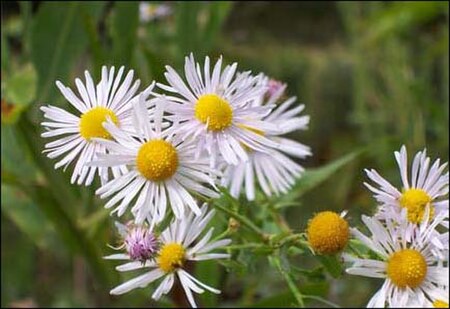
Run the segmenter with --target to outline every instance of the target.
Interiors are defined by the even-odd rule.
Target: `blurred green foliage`
[[[2,306],[13,306],[24,300],[40,306],[153,306],[147,288],[118,298],[109,297],[108,290],[120,281],[113,264],[100,260],[108,252],[107,243],[114,244],[116,237],[111,219],[99,200],[93,197],[93,189],[68,185],[69,173],[53,170],[53,162],[42,155],[44,141],[40,137],[42,116],[38,109],[43,103],[69,107],[54,85],[55,79],[69,85],[87,69],[98,79],[101,65],[124,65],[135,70],[144,85],[154,80],[163,81],[165,63],[181,70],[185,55],[192,51],[200,61],[206,54],[215,57],[222,54],[227,62],[238,61],[240,70],[261,71],[288,84],[288,94],[297,96],[311,116],[310,130],[290,136],[312,147],[314,156],[303,162],[308,168],[306,175],[289,194],[275,204],[257,201],[240,210],[238,202],[225,196],[219,203],[239,213],[251,212],[257,228],[269,233],[280,233],[274,208],[281,209],[294,232],[302,232],[313,213],[324,209],[349,210],[349,222],[356,226],[360,214],[374,212],[374,202],[362,185],[364,167],[374,167],[392,181],[399,181],[392,152],[405,143],[411,153],[426,147],[432,157],[448,161],[449,89],[448,2],[190,2],[151,3],[169,5],[173,14],[146,22],[139,19],[139,2],[124,1],[110,2],[30,2],[2,2],[1,60],[2,118],[1,144],[2,172],[2,225],[1,230]],[[262,307],[296,305],[295,299],[274,269],[267,267],[267,247],[249,247],[237,253],[221,267],[214,263],[200,264],[195,270],[198,278],[223,290],[222,295],[202,294],[199,303],[207,307],[216,305]],[[275,265],[294,279],[308,306],[363,306],[380,282],[343,276],[328,260],[320,260],[309,253],[290,250],[281,244]],[[247,229],[242,228],[232,236],[235,243],[253,237]],[[214,224],[226,228],[227,222],[222,218],[216,218]],[[171,298],[167,297],[157,305],[172,306]]]

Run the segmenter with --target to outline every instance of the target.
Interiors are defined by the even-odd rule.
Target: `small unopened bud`
[[[235,232],[240,228],[240,224],[239,221],[235,220],[234,218],[230,218],[228,224],[228,228],[230,231],[231,232]]]
[[[269,98],[273,97],[276,93],[277,95],[279,91],[282,91],[281,88],[284,88],[284,84],[280,81],[274,79],[270,79],[268,83],[268,88],[266,94]],[[280,96],[283,94],[281,93],[278,95]]]

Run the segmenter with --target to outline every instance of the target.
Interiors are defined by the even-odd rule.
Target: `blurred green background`
[[[199,61],[207,54],[215,60],[221,54],[227,63],[238,61],[240,70],[262,72],[288,84],[287,95],[296,95],[311,118],[309,130],[290,136],[310,146],[314,155],[301,163],[308,168],[317,167],[362,147],[369,150],[303,196],[296,206],[282,210],[290,226],[297,231],[303,230],[312,213],[325,209],[348,210],[351,225],[358,225],[360,214],[372,214],[376,205],[363,184],[363,168],[372,167],[396,184],[400,183],[393,153],[404,143],[411,155],[426,146],[431,157],[448,161],[449,109],[449,13],[448,2],[282,2],[168,2],[156,1],[145,4],[138,2],[44,2],[1,1],[1,165],[2,169],[1,230],[1,305],[12,307],[50,306],[55,307],[81,306],[146,307],[150,306],[151,287],[119,297],[110,297],[108,291],[122,280],[114,270],[115,263],[101,260],[101,256],[112,253],[106,244],[114,244],[116,234],[111,217],[94,196],[94,188],[80,188],[69,185],[70,169],[65,173],[53,170],[53,162],[41,155],[44,142],[40,137],[42,116],[38,109],[43,104],[69,107],[54,85],[56,78],[71,88],[86,68],[98,79],[101,65],[122,65],[135,70],[144,86],[153,80],[162,81],[165,63],[181,70],[185,55],[192,51]],[[196,268],[197,276],[222,290],[220,297],[208,295],[200,298],[201,306],[290,306],[292,298],[284,283],[267,267],[265,272],[258,271],[264,264],[252,253],[243,256],[249,267],[230,273],[212,263]],[[363,307],[382,281],[344,275],[337,280],[329,276],[324,280],[308,273],[307,279],[297,281],[301,292],[317,295],[342,306]],[[316,260],[302,256],[293,263],[314,268]],[[310,298],[307,305],[317,307],[327,306]],[[158,305],[172,306],[168,297]]]

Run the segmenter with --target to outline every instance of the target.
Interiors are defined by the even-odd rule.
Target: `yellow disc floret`
[[[117,125],[118,121],[117,117],[112,110],[104,107],[95,107],[90,110],[82,115],[79,124],[80,133],[83,138],[89,141],[90,139],[94,137],[107,139],[111,139],[111,136],[107,130],[103,127],[103,123],[107,120],[107,117],[110,117],[113,123]]]
[[[389,259],[387,263],[387,275],[391,280],[397,287],[403,288],[407,287],[414,288],[418,286],[423,282],[427,272],[427,265],[425,259],[420,252],[413,249],[404,249],[394,253]]]
[[[169,243],[164,245],[163,245],[159,252],[157,259],[157,262],[160,269],[167,273],[171,272],[178,268],[182,267],[185,260],[185,251],[184,247],[180,244],[176,243]]]
[[[420,189],[410,188],[412,189],[405,190],[399,200],[400,206],[407,208],[407,216],[409,221],[413,223],[419,223],[422,221],[425,211],[427,205],[431,202],[431,198],[424,190]],[[432,218],[434,213],[434,208],[430,205],[430,218]]]
[[[449,304],[447,302],[440,300],[435,300],[433,303],[433,307],[436,308],[449,308]]]
[[[171,143],[159,139],[157,140],[152,140],[142,145],[138,152],[136,162],[138,171],[146,178],[153,181],[161,181],[169,178],[176,172],[178,165],[178,157],[176,149],[172,145]]]
[[[231,125],[232,121],[233,113],[232,109],[229,103],[225,100],[218,96],[214,94],[208,94],[200,97],[197,102],[195,106],[195,116],[199,121],[203,123],[208,124],[208,130],[217,131],[223,130],[227,128]]]
[[[343,249],[348,242],[349,234],[349,227],[347,221],[337,214],[330,211],[325,211],[319,213],[308,222],[307,235],[309,244],[317,254],[333,254]]]

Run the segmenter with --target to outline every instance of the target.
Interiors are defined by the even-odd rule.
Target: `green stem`
[[[269,240],[268,239],[268,235],[261,230],[261,229],[254,224],[247,218],[224,207],[217,204],[218,203],[213,203],[213,206],[232,217],[239,221],[240,223],[244,225],[253,232],[265,241]]]
[[[218,235],[214,238],[213,239],[212,241],[216,241],[221,239],[224,238],[230,234],[230,230],[228,227],[225,231]]]
[[[303,308],[304,306],[303,296],[296,286],[294,282],[289,273],[286,272],[283,268],[281,264],[280,260],[278,256],[269,256],[269,260],[270,259],[272,263],[280,273],[285,281],[287,282],[289,288],[297,301],[298,305]]]
[[[259,248],[264,246],[264,245],[257,243],[245,243],[247,244],[232,245],[224,247],[225,249],[236,250],[252,248]]]
[[[280,240],[280,246],[285,245],[287,243],[291,242],[302,243],[302,240],[303,234],[291,234],[293,235],[289,235],[284,238]]]
[[[269,210],[272,216],[274,221],[283,232],[290,233],[292,232],[288,224],[284,218],[285,217],[281,216],[279,212],[275,209],[274,209],[273,205],[269,205]]]
[[[318,301],[323,303],[331,307],[336,308],[340,308],[340,306],[334,303],[322,298],[318,296],[310,295],[303,295],[303,298],[308,299],[310,299]]]

